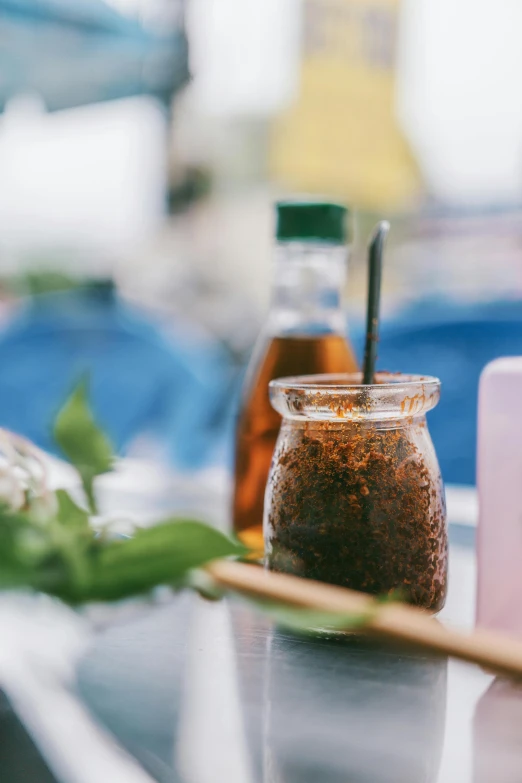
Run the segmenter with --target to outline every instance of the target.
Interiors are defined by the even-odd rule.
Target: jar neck
[[[348,251],[347,246],[313,243],[289,242],[276,245],[274,277],[269,325],[272,332],[279,334],[345,334],[346,328],[343,306],[343,297],[346,280],[346,266]]]

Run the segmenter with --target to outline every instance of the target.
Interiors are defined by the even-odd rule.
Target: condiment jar
[[[434,408],[440,397],[440,381],[434,377],[379,373],[373,385],[361,385],[361,374],[308,376],[278,379],[270,383],[271,403],[284,419],[274,453],[266,491],[264,524],[265,564],[270,570],[290,573],[382,596],[395,591],[406,601],[435,613],[444,606],[447,586],[447,539],[445,497],[439,466],[426,422],[426,412]]]

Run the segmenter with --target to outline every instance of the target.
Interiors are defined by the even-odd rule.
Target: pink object
[[[522,636],[522,357],[496,359],[485,367],[480,380],[478,426],[478,488],[479,496],[477,625]]]

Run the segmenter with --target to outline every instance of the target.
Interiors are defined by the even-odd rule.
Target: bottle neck
[[[346,328],[343,306],[343,296],[346,279],[346,269],[348,250],[346,246],[293,242],[277,244],[276,251],[274,277],[269,327],[273,334],[283,335],[294,334],[300,335],[317,334],[345,334]]]

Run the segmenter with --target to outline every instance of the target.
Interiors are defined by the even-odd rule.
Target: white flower
[[[16,511],[22,508],[25,503],[25,493],[22,480],[9,465],[0,465],[0,502],[7,504],[11,508]]]
[[[58,510],[58,504],[56,496],[54,492],[47,491],[44,494],[30,498],[29,503],[31,515],[35,520],[45,520],[57,514]]]
[[[57,513],[58,508],[55,494],[49,491],[47,487],[47,474],[44,455],[34,444],[19,435],[0,428],[0,502],[17,511],[28,505],[35,518],[43,520]]]

